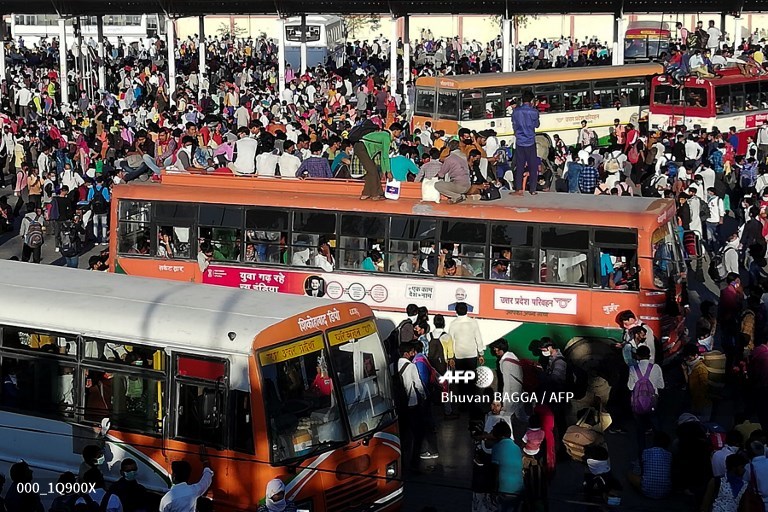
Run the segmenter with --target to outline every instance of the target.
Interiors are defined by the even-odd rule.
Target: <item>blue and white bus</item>
[[[346,40],[346,30],[344,22],[340,17],[332,15],[307,15],[306,19],[307,67],[313,67],[319,65],[325,65],[329,56],[332,56],[343,48]],[[296,70],[300,68],[300,59],[302,34],[300,17],[292,17],[285,20],[285,33],[286,61]]]

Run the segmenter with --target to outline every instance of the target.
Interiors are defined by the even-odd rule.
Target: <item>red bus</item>
[[[690,128],[697,125],[707,130],[717,127],[722,131],[726,131],[731,127],[736,127],[739,140],[736,154],[746,154],[747,136],[754,137],[757,129],[768,116],[768,76],[747,76],[738,68],[726,68],[719,71],[721,76],[716,78],[687,77],[681,86],[676,86],[668,76],[657,76],[652,79],[649,124],[650,130],[666,130],[682,124]]]

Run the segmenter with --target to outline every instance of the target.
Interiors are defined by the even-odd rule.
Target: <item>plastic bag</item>
[[[385,187],[384,194],[386,199],[396,200],[399,199],[401,190],[401,185],[400,181],[393,179],[386,182]]]
[[[441,202],[440,201],[440,194],[435,187],[435,185],[439,178],[427,178],[422,181],[422,201],[429,201],[437,203]]]

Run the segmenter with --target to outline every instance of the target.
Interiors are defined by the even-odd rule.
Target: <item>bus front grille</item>
[[[344,484],[329,489],[325,491],[326,510],[336,512],[350,512],[367,509],[369,504],[372,504],[377,498],[378,486],[378,482],[375,471],[366,475],[345,479]]]

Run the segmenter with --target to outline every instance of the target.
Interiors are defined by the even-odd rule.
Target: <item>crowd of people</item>
[[[595,129],[584,121],[573,146],[555,135],[552,150],[542,154],[536,138],[541,101],[526,90],[510,109],[517,140],[509,145],[492,130],[448,134],[428,124],[412,129],[408,121],[415,91],[389,91],[388,45],[381,41],[348,44],[343,55],[303,74],[287,67],[285,92],[279,93],[275,45],[268,39],[188,38],[171,51],[177,65],[176,89],[171,90],[167,69],[168,52],[162,39],[107,45],[106,90],[95,86],[96,75],[78,75],[73,54],[66,77],[58,72],[58,42],[44,41],[34,48],[14,44],[0,89],[0,185],[13,191],[0,199],[0,233],[18,234],[22,242],[21,260],[41,262],[43,244],[52,243],[67,265],[75,268],[86,244],[106,244],[112,186],[135,180],[162,181],[162,171],[301,178],[361,178],[361,200],[383,200],[382,179],[425,182],[454,204],[477,196],[492,200],[508,192],[536,194],[543,191],[584,194],[673,198],[678,205],[676,222],[691,276],[708,274],[720,287],[718,304],[704,302],[691,339],[674,357],[664,358],[657,346],[661,337],[628,310],[617,316],[623,333],[601,375],[588,374],[558,349],[567,340],[533,339],[530,349],[540,358],[534,365],[518,358],[503,339],[489,345],[497,361],[496,388],[509,393],[577,391],[582,410],[560,403],[493,403],[486,408],[451,404],[429,405],[445,388],[436,379],[450,369],[475,371],[487,355],[480,327],[460,301],[451,320],[411,305],[387,347],[403,387],[400,405],[404,436],[412,438],[403,462],[414,471],[440,454],[436,432],[444,422],[468,415],[475,445],[473,487],[475,511],[542,509],[559,459],[569,457],[585,463],[584,492],[595,502],[614,505],[621,500],[623,480],[647,498],[660,499],[679,491],[706,511],[736,510],[738,501],[768,497],[768,463],[764,457],[768,433],[768,381],[766,241],[768,237],[768,120],[742,143],[735,127],[673,126],[656,134],[617,119],[601,147]],[[438,40],[425,33],[414,49],[415,75],[490,72],[500,68],[499,41],[485,45]],[[747,41],[738,49],[709,45],[714,33],[693,31],[671,58],[666,70],[674,78],[717,73],[717,64],[697,64],[695,52],[744,59],[744,71],[754,75],[766,72],[761,42]],[[611,58],[605,45],[562,40],[524,44],[519,66],[537,68],[606,63]],[[126,504],[137,493],[105,489],[98,455],[78,479],[97,485],[97,495],[76,497],[74,507],[105,499],[107,510],[143,510]],[[636,436],[637,469],[628,476],[613,473],[604,437],[626,435],[629,430]],[[161,510],[178,510],[167,503],[203,495],[214,475],[205,471],[202,482],[188,487],[189,466],[173,465],[175,487],[158,505]],[[269,482],[265,510],[288,510],[281,482]],[[40,510],[21,496],[11,486],[4,502],[8,512]],[[729,425],[713,424],[725,400],[736,409]],[[461,396],[475,396],[478,392],[470,382],[450,389]],[[30,477],[29,468],[16,465],[10,476],[15,483]],[[206,52],[207,74],[198,73],[198,51]],[[92,270],[105,269],[103,254],[88,260]],[[123,480],[136,471],[128,459],[121,462]],[[61,103],[62,87],[68,88],[71,104]],[[596,377],[608,384],[595,392]],[[605,426],[602,403],[612,422]],[[671,429],[663,419],[675,416]]]

